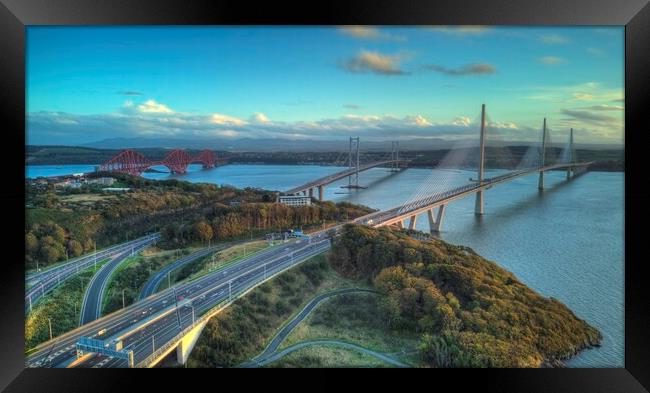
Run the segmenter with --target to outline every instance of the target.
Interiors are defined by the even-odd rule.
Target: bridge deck
[[[508,181],[537,172],[541,172],[572,167],[586,167],[593,162],[584,162],[586,163],[564,164],[556,164],[538,168],[527,169],[510,172],[500,176],[484,180],[481,184],[469,184],[445,191],[429,195],[393,208],[379,212],[376,212],[356,219],[354,222],[368,225],[377,226],[391,225],[408,217],[419,214],[435,207],[446,204],[452,201]]]
[[[356,168],[351,168],[320,178],[310,182],[291,189],[285,192],[285,194],[294,194],[314,188],[320,186],[326,185],[356,173]],[[359,166],[359,172],[365,171],[372,168],[393,163],[396,161],[394,160],[389,160],[385,161],[380,161],[362,165]]]

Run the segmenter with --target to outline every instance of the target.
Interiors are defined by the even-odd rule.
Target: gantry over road
[[[151,367],[175,350],[180,363],[185,363],[201,332],[209,319],[229,305],[237,298],[274,276],[330,248],[330,229],[313,233],[309,239],[293,240],[287,243],[270,248],[192,281],[178,284],[170,288],[154,294],[123,309],[89,323],[42,344],[29,353],[26,362],[28,367],[64,367],[72,365],[86,367]],[[417,215],[428,210],[432,230],[440,230],[445,205],[452,201],[472,194],[476,195],[476,214],[483,214],[483,192],[487,189],[530,174],[539,173],[539,188],[544,189],[544,172],[552,170],[567,170],[567,181],[588,168],[590,162],[577,163],[572,152],[573,136],[571,131],[568,161],[549,165],[545,164],[546,132],[545,125],[540,162],[535,167],[515,171],[489,179],[483,177],[484,113],[483,107],[479,169],[479,176],[475,183],[423,196],[395,208],[370,214],[353,221],[375,227],[395,224],[403,226],[405,219],[411,218],[410,227],[414,227]],[[440,209],[434,221],[433,212],[435,206]],[[337,232],[340,225],[332,232]]]

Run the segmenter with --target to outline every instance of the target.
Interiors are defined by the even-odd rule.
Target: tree
[[[86,238],[86,239],[84,242],[84,247],[83,247],[86,252],[93,250],[94,250],[95,244],[91,238]]]
[[[75,257],[79,256],[83,253],[83,249],[82,245],[78,241],[73,239],[68,242],[68,251],[70,256]]]
[[[33,255],[37,253],[39,246],[38,240],[36,236],[31,232],[30,232],[25,235],[25,244],[26,252],[31,255]]]
[[[43,245],[45,246],[41,246],[40,250],[41,258],[48,263],[52,263],[57,261],[62,255],[59,249],[52,245]]]
[[[209,240],[213,238],[213,232],[212,228],[207,222],[203,221],[199,221],[199,222],[195,224],[194,231],[195,234],[200,240],[205,241]]]

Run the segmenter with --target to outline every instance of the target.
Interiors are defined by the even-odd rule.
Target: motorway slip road
[[[104,296],[106,289],[111,278],[122,263],[129,257],[135,255],[145,248],[149,247],[149,243],[143,243],[118,255],[99,269],[92,278],[85,292],[80,313],[80,325],[86,324],[94,320],[99,318],[101,314]]]
[[[236,295],[257,284],[263,278],[268,277],[275,272],[281,271],[329,249],[330,243],[323,233],[312,236],[312,241],[298,240],[272,247],[223,269],[219,269],[193,281],[179,284],[87,324],[44,343],[30,351],[25,363],[29,367],[64,367],[76,357],[75,345],[79,338],[83,336],[107,340],[119,337],[123,339],[125,348],[134,350],[136,365],[177,334],[180,328],[191,325],[193,320],[229,298],[231,292]],[[104,364],[105,367],[126,367],[125,362],[118,359],[112,359]]]
[[[89,254],[71,261],[43,271],[29,275],[26,280],[28,285],[25,297],[25,313],[28,314],[36,303],[46,294],[68,279],[90,267],[95,263],[109,257],[113,257],[122,253],[138,247],[155,243],[160,237],[159,233],[155,233],[124,243],[101,250],[96,253]]]

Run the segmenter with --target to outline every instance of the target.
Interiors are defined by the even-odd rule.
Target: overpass
[[[330,240],[327,235],[330,230],[316,232],[308,239],[294,240],[271,248],[189,282],[181,283],[145,298],[129,306],[62,335],[33,349],[28,356],[26,362],[28,367],[153,367],[175,350],[179,362],[185,363],[202,330],[209,319],[227,307],[236,299],[276,275],[330,248]],[[483,108],[478,179],[474,183],[423,196],[394,208],[360,217],[353,222],[379,227],[395,224],[402,227],[407,218],[412,219],[409,227],[414,228],[418,213],[428,212],[432,230],[440,230],[446,204],[472,194],[476,195],[475,214],[483,214],[483,192],[492,187],[506,183],[520,177],[533,174],[539,174],[538,188],[544,190],[544,173],[553,170],[567,170],[567,181],[586,171],[591,162],[576,162],[573,152],[573,132],[570,133],[569,158],[565,163],[545,164],[545,158],[547,131],[544,125],[541,156],[538,163],[532,168],[517,170],[492,178],[484,178],[485,117]],[[434,218],[433,210],[436,206],[439,210]]]
[[[393,171],[399,170],[399,146],[398,142],[393,141],[391,147],[391,158],[386,160],[380,160],[373,162],[360,165],[359,154],[359,145],[360,141],[359,137],[350,137],[350,146],[348,162],[348,169],[332,174],[298,186],[284,192],[284,194],[291,195],[296,195],[301,193],[304,195],[314,196],[314,190],[318,188],[318,199],[323,202],[325,186],[339,180],[348,177],[350,181],[348,185],[342,187],[349,188],[365,188],[359,185],[359,173],[380,166],[390,166]]]
[[[204,326],[211,317],[225,308],[238,298],[257,286],[276,275],[330,248],[330,243],[324,230],[307,240],[295,240],[272,247],[250,257],[189,282],[178,284],[154,294],[125,308],[90,322],[40,345],[29,351],[26,361],[27,367],[68,367],[72,366],[123,367],[152,367],[175,349],[180,360],[184,362]],[[91,340],[102,345],[91,346],[86,339]]]

